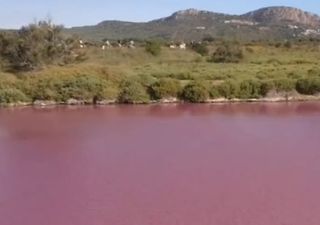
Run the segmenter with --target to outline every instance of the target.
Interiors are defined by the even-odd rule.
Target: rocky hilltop
[[[264,8],[254,11],[248,13],[242,16],[248,19],[253,20],[257,22],[270,24],[285,23],[287,22],[301,24],[309,26],[316,27],[320,26],[320,18],[318,15],[307,12],[304,11],[296,8],[288,7],[267,7],[269,8]]]
[[[79,35],[84,38],[94,40],[101,40],[105,38],[114,39],[132,38],[137,39],[160,38],[170,40],[200,40],[205,37],[209,36],[217,38],[248,40],[278,40],[298,38],[320,38],[320,16],[296,8],[282,7],[269,7],[260,9],[241,15],[233,15],[218,13],[202,10],[190,9],[178,11],[167,17],[141,23],[117,21],[105,21],[93,26],[77,27],[65,30],[67,33]]]

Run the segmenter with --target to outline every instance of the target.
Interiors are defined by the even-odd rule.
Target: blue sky
[[[309,11],[320,14],[320,0],[271,0],[267,1],[255,0],[223,0],[223,1],[201,0],[117,0],[108,1],[106,0],[52,0],[0,0],[0,28],[16,28],[37,20],[51,17],[55,23],[63,24],[67,27],[81,25],[91,25],[106,20],[146,21],[166,16],[178,10],[190,8],[202,9],[211,11],[238,14],[244,13],[257,8],[268,6],[277,6],[281,5],[297,7]]]

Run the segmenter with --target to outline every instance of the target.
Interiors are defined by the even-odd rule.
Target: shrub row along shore
[[[197,43],[187,43],[183,49],[170,49],[167,42],[158,40],[142,40],[135,42],[127,40],[118,40],[115,48],[107,45],[107,41],[93,43],[82,40],[75,36],[65,36],[62,32],[64,27],[54,24],[49,20],[27,25],[16,31],[0,31],[0,105],[44,105],[67,104],[71,105],[82,104],[136,104],[180,102],[200,103],[217,102],[252,101],[276,101],[313,100],[320,98],[320,72],[318,59],[319,55],[319,42],[312,39],[292,42],[286,41],[282,44],[270,42],[254,42],[246,43],[216,39],[207,39]],[[122,43],[130,43],[129,48],[123,48]]]
[[[248,80],[240,81],[230,80],[218,82],[217,81],[195,80],[183,81],[175,79],[167,78],[148,80],[137,77],[130,77],[122,79],[118,81],[111,81],[104,77],[91,75],[82,75],[58,76],[33,76],[20,78],[12,77],[2,77],[0,84],[0,105],[45,105],[66,104],[70,105],[89,104],[138,104],[179,102],[200,103],[251,101],[279,101],[316,100],[320,99],[320,77],[307,78],[296,80],[287,79],[263,81],[255,80]]]

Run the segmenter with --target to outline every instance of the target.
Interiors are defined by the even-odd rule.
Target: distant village
[[[104,40],[102,44],[100,44],[101,50],[105,51],[106,50],[112,48],[124,48],[135,49],[137,45],[135,41],[133,40],[125,41],[127,40],[119,41],[121,40],[115,41]],[[177,49],[186,50],[187,48],[187,43],[183,42],[184,41],[178,42],[172,42],[166,46],[171,49]],[[92,46],[97,46],[97,44],[94,44],[88,41],[87,41],[80,39],[79,42],[79,48],[83,49]],[[192,42],[189,44],[193,44],[196,42]],[[202,42],[197,42],[200,43]]]

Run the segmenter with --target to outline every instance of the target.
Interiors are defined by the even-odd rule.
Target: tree
[[[28,25],[15,32],[7,32],[0,35],[0,53],[3,58],[7,60],[11,68],[18,70],[30,70],[41,67],[43,65],[50,64],[58,61],[63,62],[64,58],[71,55],[74,46],[66,41],[62,34],[63,27],[51,23],[51,21],[40,21],[40,22]]]

